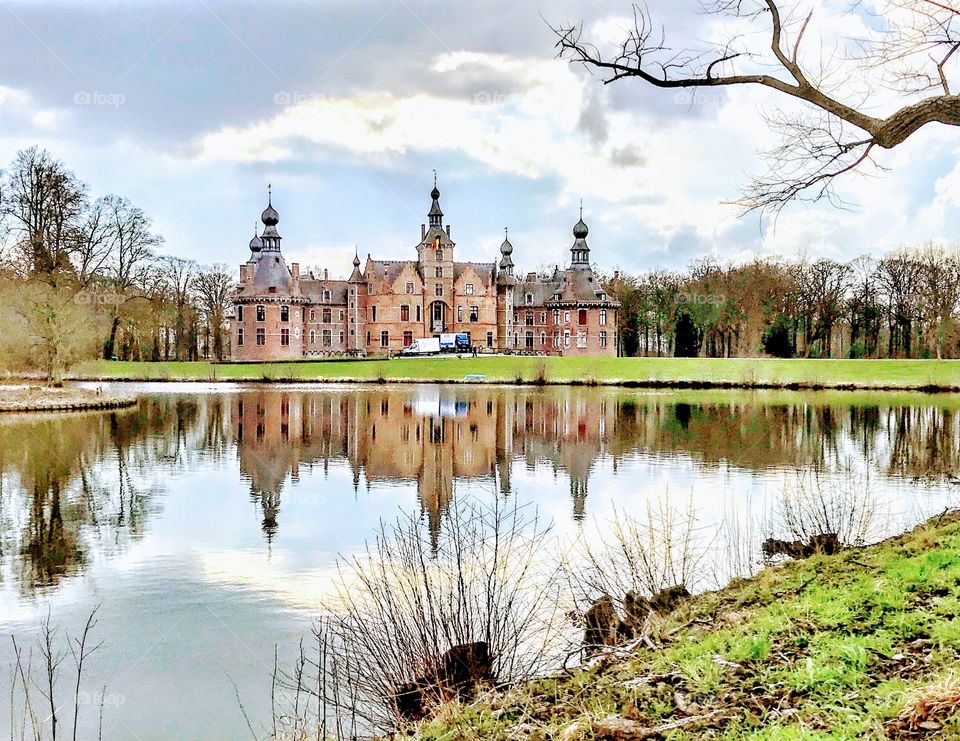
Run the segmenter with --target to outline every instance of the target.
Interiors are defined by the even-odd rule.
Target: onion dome
[[[584,239],[588,236],[589,230],[582,218],[582,213],[580,219],[573,229],[573,234],[576,239]]]
[[[255,228],[254,236],[251,240],[249,244],[250,251],[254,253],[258,253],[262,250],[263,246],[263,242],[257,234]]]
[[[505,239],[500,248],[501,254],[505,256],[511,255],[513,251],[513,247],[508,237],[508,233],[505,228]]]
[[[268,205],[261,215],[261,220],[265,226],[274,227],[278,224],[279,220],[278,212],[272,207],[272,186],[268,184]]]
[[[431,192],[432,205],[428,215],[428,219],[430,227],[441,227],[442,223],[443,213],[439,204],[440,192],[436,183],[436,173],[434,173],[434,186]]]
[[[589,230],[583,219],[583,208],[581,203],[579,220],[573,229],[573,234],[575,238],[575,242],[571,248],[571,265],[579,267],[589,267],[590,255],[590,250],[586,240]]]

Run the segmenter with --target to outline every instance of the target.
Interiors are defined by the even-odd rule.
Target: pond
[[[605,530],[616,511],[643,516],[647,504],[669,500],[694,507],[706,537],[730,516],[752,521],[751,558],[759,559],[756,540],[772,522],[785,487],[809,474],[831,491],[853,486],[878,503],[870,537],[881,537],[957,502],[960,488],[951,481],[960,471],[960,399],[952,395],[709,391],[670,392],[560,387],[139,384],[122,387],[139,395],[138,407],[117,412],[0,416],[0,696],[8,699],[14,664],[13,640],[37,659],[37,631],[48,614],[62,648],[99,604],[94,639],[103,643],[86,664],[80,737],[96,737],[101,701],[104,739],[250,738],[240,703],[261,738],[270,725],[270,679],[276,647],[281,665],[291,661],[331,584],[337,554],[358,553],[381,521],[402,512],[417,512],[437,533],[452,497],[501,496],[535,504],[563,538]],[[66,655],[59,693],[67,700],[73,659]],[[5,699],[0,734],[10,737],[10,713]]]

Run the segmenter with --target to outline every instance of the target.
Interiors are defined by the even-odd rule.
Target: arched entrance
[[[429,325],[431,334],[438,334],[446,332],[447,310],[446,304],[442,301],[435,301],[430,304],[429,311]]]

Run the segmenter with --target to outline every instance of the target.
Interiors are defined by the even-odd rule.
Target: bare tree
[[[117,332],[121,319],[122,309],[126,303],[139,297],[132,289],[144,287],[154,249],[163,243],[163,238],[152,232],[152,223],[142,210],[125,198],[112,195],[101,200],[108,224],[111,259],[106,263],[105,282],[110,292],[111,321],[109,337],[104,345],[104,357],[108,359],[113,356]]]
[[[189,330],[191,323],[191,295],[194,285],[197,267],[195,262],[180,257],[164,256],[160,262],[160,269],[165,287],[171,296],[174,313],[174,342],[176,360],[189,360],[193,354],[188,338]]]
[[[816,3],[799,0],[705,0],[706,11],[734,23],[728,39],[719,43],[675,42],[656,21],[646,5],[633,5],[633,24],[620,44],[607,52],[584,38],[583,25],[554,27],[560,55],[603,74],[605,84],[632,77],[660,89],[696,89],[708,87],[758,86],[801,104],[802,113],[775,111],[767,119],[783,142],[768,153],[770,169],[746,187],[739,203],[746,210],[778,210],[793,199],[837,201],[833,188],[835,179],[849,172],[865,171],[877,149],[893,149],[929,123],[960,125],[960,96],[954,95],[951,80],[956,77],[960,31],[960,7],[955,0],[886,0],[880,4],[875,35],[857,40],[852,50],[841,58],[826,46],[806,54],[804,39],[814,33]],[[880,106],[884,88],[895,91],[897,108],[881,117],[868,112]],[[763,29],[767,45],[756,44],[758,25]],[[849,12],[863,11],[861,3],[851,0]]]
[[[212,354],[218,360],[222,360],[224,355],[223,337],[227,314],[232,304],[231,295],[235,285],[234,277],[228,266],[220,263],[202,268],[196,276],[195,289],[212,338]]]

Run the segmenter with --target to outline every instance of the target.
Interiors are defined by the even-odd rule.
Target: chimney
[[[449,239],[451,235],[451,228],[450,224],[447,224],[446,227],[446,233],[448,237]]]
[[[527,276],[527,282],[536,282],[537,278],[537,274],[534,272],[530,272]]]
[[[292,263],[291,268],[292,276],[294,280],[299,280],[299,263]]]
[[[328,280],[328,269],[324,268],[323,273],[323,280],[326,281]]]
[[[247,266],[244,264],[240,264],[240,283],[246,282],[247,278]]]
[[[426,229],[426,224],[422,224],[421,227],[421,239],[425,239]]]

